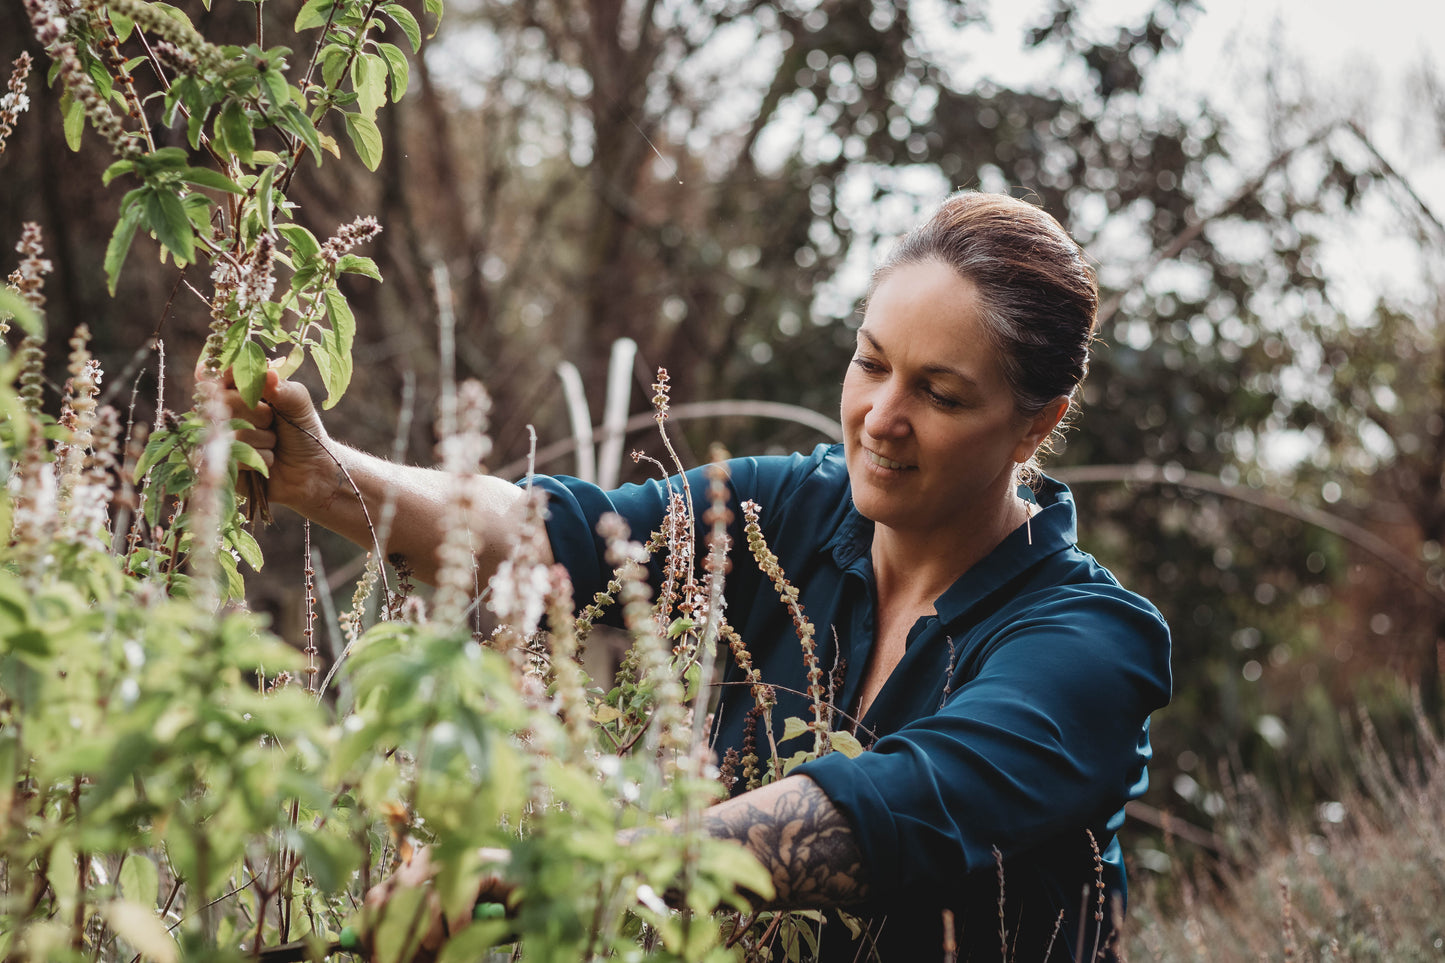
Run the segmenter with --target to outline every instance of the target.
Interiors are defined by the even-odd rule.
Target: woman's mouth
[[[870,450],[865,449],[868,459],[875,465],[886,469],[895,470],[901,470],[910,467],[904,464],[884,457]]]

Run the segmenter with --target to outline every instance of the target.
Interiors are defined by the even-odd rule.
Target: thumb
[[[275,409],[293,420],[314,415],[314,406],[308,390],[300,383],[282,379],[277,371],[267,370],[261,397]]]

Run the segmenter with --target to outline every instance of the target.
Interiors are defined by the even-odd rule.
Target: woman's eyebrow
[[[948,377],[956,379],[968,388],[978,388],[978,383],[975,378],[958,368],[940,363],[930,363],[922,366],[924,372],[931,375]],[[875,337],[865,327],[860,327],[858,331],[859,337],[867,342],[870,348],[886,357],[887,353]]]

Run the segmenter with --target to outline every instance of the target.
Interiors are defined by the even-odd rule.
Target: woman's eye
[[[952,410],[964,407],[963,403],[955,399],[945,395],[940,394],[929,389],[926,393],[929,399],[935,404],[941,408]]]
[[[852,364],[862,371],[872,373],[881,370],[881,365],[870,359],[859,357],[852,358]]]

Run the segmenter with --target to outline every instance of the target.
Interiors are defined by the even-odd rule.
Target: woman
[[[788,458],[736,459],[728,464],[734,497],[761,503],[764,532],[817,628],[820,656],[842,682],[834,697],[872,750],[853,760],[834,753],[708,810],[707,831],[747,846],[773,874],[778,907],[842,908],[869,921],[862,948],[841,925],[825,926],[820,959],[935,960],[948,943],[965,959],[1014,960],[1070,960],[1108,946],[1125,879],[1116,834],[1125,804],[1147,785],[1148,716],[1169,698],[1168,631],[1157,612],[1076,547],[1073,503],[1067,488],[1035,474],[1035,456],[1058,429],[1085,374],[1097,303],[1097,283],[1081,252],[1054,219],[1031,205],[1003,196],[961,192],[903,240],[876,272],[842,393],[843,444]],[[400,522],[386,549],[406,555],[422,577],[432,573],[445,519],[445,479],[430,471],[394,466],[329,441],[303,389],[271,378],[263,397],[287,418],[273,421],[270,408],[244,413],[258,428],[242,434],[271,465],[269,496],[365,545],[368,531],[352,482],[374,508],[395,485]],[[594,523],[605,512],[619,512],[637,533],[654,530],[665,512],[669,486],[662,481],[605,492],[576,479],[538,479],[549,498],[550,550],[572,573],[578,598],[588,598],[608,577]],[[807,715],[805,674],[789,616],[753,565],[736,564],[728,581],[728,611],[766,681],[779,687],[775,719]],[[522,491],[495,478],[472,479],[487,517],[480,563],[486,576],[504,556],[521,517]],[[747,725],[747,686],[725,686],[714,729],[716,751],[741,745]]]

